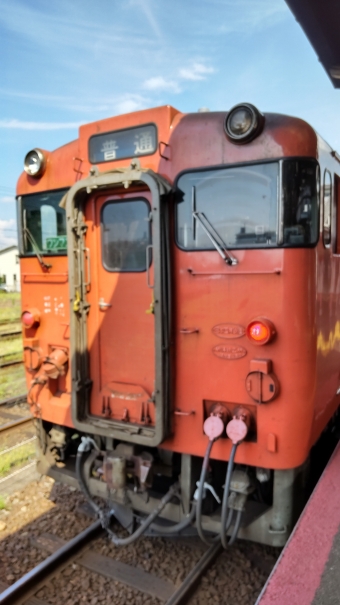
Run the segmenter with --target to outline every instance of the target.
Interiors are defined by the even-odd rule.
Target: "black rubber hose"
[[[172,498],[178,494],[179,488],[179,484],[174,484],[161,500],[155,510],[150,514],[133,534],[126,538],[119,538],[107,527],[110,516],[114,516],[114,512],[105,515],[104,511],[96,504],[92,497],[88,487],[84,479],[82,472],[82,459],[84,451],[78,450],[76,460],[76,473],[80,486],[90,505],[101,520],[103,526],[111,537],[112,542],[116,545],[127,545],[133,542],[144,533]],[[192,510],[196,510],[194,506]]]
[[[128,545],[132,543],[143,534],[172,498],[177,495],[179,488],[179,484],[174,484],[161,500],[157,507],[154,510],[144,521],[135,532],[126,538],[120,538],[113,533],[108,527],[106,529],[113,543],[117,546],[123,546]]]
[[[208,538],[205,533],[202,527],[202,503],[203,499],[204,485],[208,469],[211,450],[214,442],[213,441],[209,441],[205,454],[203,461],[201,473],[199,481],[199,485],[197,499],[197,503],[196,520],[197,530],[198,534],[202,541],[208,545],[214,544],[219,538],[218,535],[213,538]]]
[[[184,529],[190,525],[194,521],[196,514],[196,502],[194,502],[191,509],[190,513],[181,521],[176,524],[169,526],[165,526],[153,523],[150,528],[152,530],[161,534],[166,534],[172,535],[170,534],[180,533]]]
[[[232,473],[234,466],[234,460],[238,444],[238,443],[232,445],[232,447],[227,469],[224,490],[222,505],[221,518],[221,529],[220,533],[222,545],[226,549],[230,543],[228,543],[227,538],[227,531],[230,525],[231,521],[231,516],[227,517],[229,508],[228,503]]]
[[[238,509],[236,519],[232,533],[230,538],[228,542],[228,546],[229,546],[233,545],[237,538],[238,532],[240,528],[240,526],[242,514],[243,511],[239,510]]]
[[[101,508],[95,503],[93,499],[86,483],[83,477],[82,470],[82,463],[83,451],[78,450],[76,458],[76,475],[80,486],[82,491],[86,497],[90,505],[102,521],[104,514]]]

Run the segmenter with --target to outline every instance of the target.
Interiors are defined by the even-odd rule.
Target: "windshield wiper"
[[[26,211],[24,211],[23,216],[24,221],[23,230],[24,237],[26,241],[25,244],[26,249],[27,247],[27,239],[30,243],[33,251],[37,257],[43,269],[48,269],[52,267],[51,263],[46,263],[42,257],[40,253],[40,250],[38,245],[32,234],[28,228],[26,224]]]
[[[238,264],[238,260],[229,252],[225,243],[220,235],[216,230],[204,213],[196,211],[196,200],[195,185],[192,188],[192,208],[193,226],[192,224],[193,232],[193,239],[196,240],[196,220],[199,221],[203,229],[207,235],[217,251],[220,255],[223,260],[229,265],[234,265]]]
[[[40,251],[38,245],[33,236],[27,227],[24,227],[24,234],[27,238],[31,244],[33,252],[34,252],[43,268],[48,269],[52,267],[52,264],[48,263],[46,263],[40,253]]]

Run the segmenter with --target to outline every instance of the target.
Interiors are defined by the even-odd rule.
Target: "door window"
[[[117,272],[141,272],[146,270],[147,266],[147,248],[151,243],[150,222],[149,218],[150,212],[150,207],[146,200],[142,199],[123,201],[114,201],[106,203],[103,208],[101,221],[102,227],[102,253],[103,265],[108,271]]]

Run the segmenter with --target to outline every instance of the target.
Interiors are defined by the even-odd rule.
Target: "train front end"
[[[198,532],[205,542],[218,534],[224,546],[240,537],[279,546],[286,542],[300,506],[313,432],[316,389],[316,274],[319,232],[319,169],[316,133],[303,121],[273,114],[262,115],[254,106],[245,103],[228,112],[181,114],[169,106],[112,118],[81,127],[77,142],[46,155],[43,175],[22,175],[18,185],[22,272],[24,348],[31,404],[39,422],[39,469],[61,480],[80,485],[107,527],[113,515],[130,531],[130,542],[144,531],[158,535]],[[92,496],[101,496],[107,504],[100,508]],[[110,528],[113,541],[121,543]]]

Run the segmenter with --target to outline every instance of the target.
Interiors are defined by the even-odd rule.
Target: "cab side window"
[[[331,228],[332,206],[332,178],[331,173],[326,169],[324,173],[323,188],[323,242],[325,247],[329,247],[331,243]]]
[[[336,238],[336,254],[340,255],[340,177],[337,175],[335,175],[334,188],[334,190],[336,209],[337,216],[336,220],[337,226],[336,224],[337,229]]]

